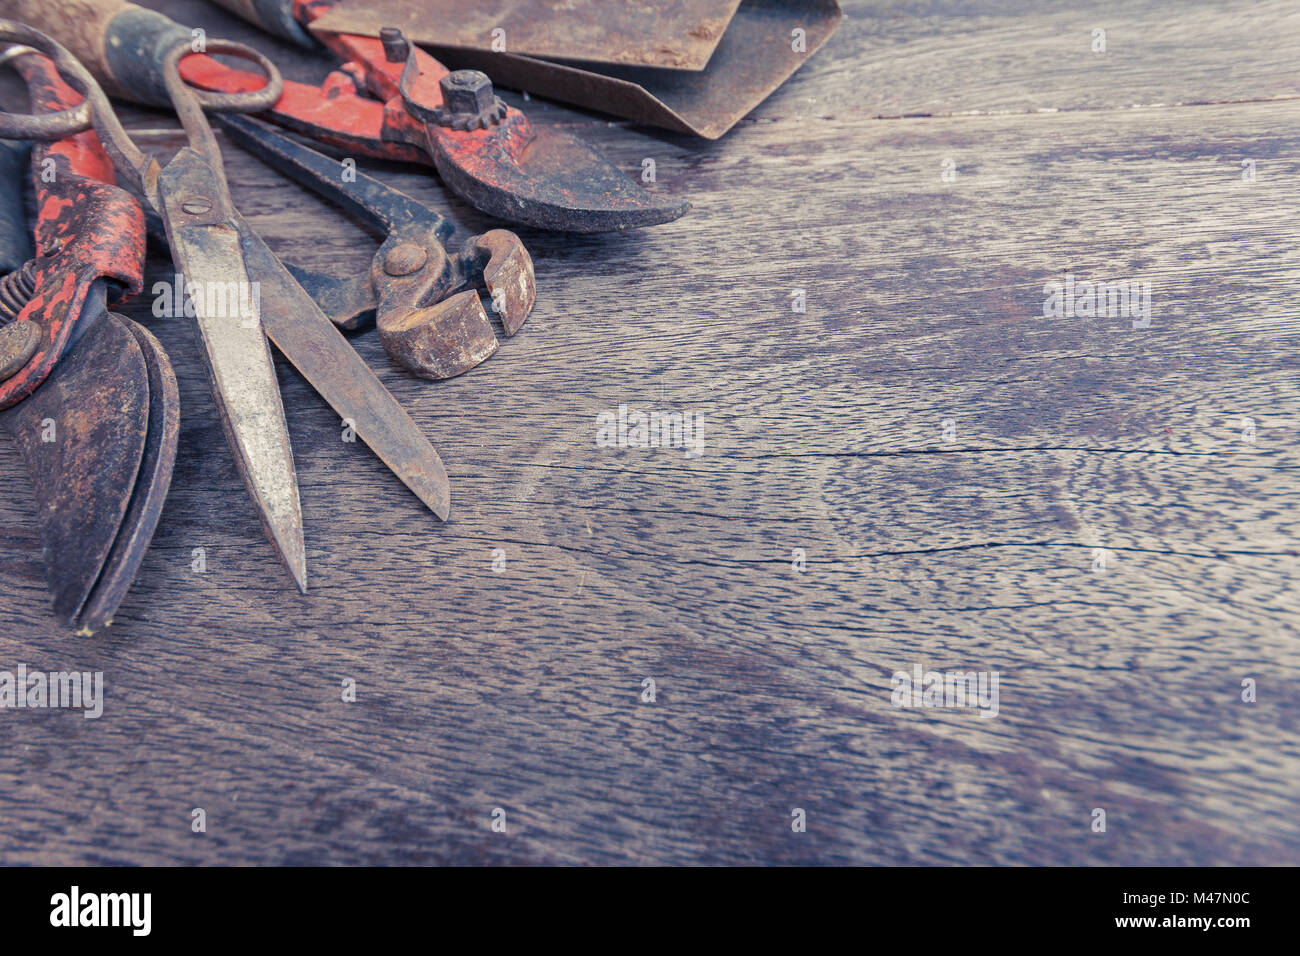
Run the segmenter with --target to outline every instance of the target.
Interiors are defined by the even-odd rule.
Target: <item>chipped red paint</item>
[[[26,82],[34,112],[54,112],[78,105],[84,98],[60,78],[51,61],[46,56],[24,56],[15,61],[14,66]],[[68,159],[72,170],[84,176],[111,184],[116,182],[115,173],[111,162],[100,146],[98,136],[90,130],[44,146],[50,155],[62,155]]]
[[[282,97],[270,112],[283,126],[339,148],[369,157],[430,164],[424,151],[410,145],[394,130],[402,124],[422,129],[418,123],[410,122],[399,98],[395,104],[386,104],[361,95],[351,77],[339,71],[331,74],[323,86],[317,87],[285,80]],[[260,76],[228,66],[209,57],[194,54],[181,62],[180,71],[185,80],[196,87],[227,92],[247,92],[261,88],[264,82]]]
[[[346,62],[319,87],[285,80],[283,95],[270,113],[284,126],[331,145],[371,157],[432,165],[427,125],[408,111],[400,94],[400,81],[405,64],[387,61],[380,39],[346,34],[323,34],[318,38]],[[523,113],[510,107],[499,125],[489,130],[445,131],[464,147],[456,153],[477,174],[488,177],[503,152],[514,160],[534,135]],[[194,55],[183,60],[179,68],[186,81],[200,88],[230,92],[249,92],[265,85],[262,76],[228,66],[208,56]],[[419,74],[411,98],[430,111],[443,104],[440,81],[449,71],[433,57],[416,49]],[[329,2],[307,6],[323,7],[316,16],[333,4]],[[357,77],[364,83],[365,89],[358,88]]]
[[[111,306],[141,291],[145,250],[145,222],[141,207],[131,195],[113,184],[112,166],[93,132],[85,132],[33,148],[32,167],[38,217],[35,228],[34,293],[15,321],[38,321],[43,332],[39,349],[22,369],[0,385],[0,409],[9,408],[31,394],[45,379],[66,350],[92,284],[100,278],[110,279],[108,301]],[[58,77],[47,57],[23,56],[14,64],[27,82],[36,109],[50,111],[77,105],[82,97]]]
[[[347,62],[319,87],[285,80],[283,95],[270,112],[279,124],[330,145],[370,157],[433,165],[427,125],[409,112],[401,97],[399,85],[404,64],[387,62],[379,39],[351,35],[327,35],[320,38]],[[500,124],[487,130],[462,131],[440,130],[439,135],[454,142],[457,161],[478,178],[490,179],[503,154],[515,161],[534,134],[525,115],[510,107]],[[187,82],[200,88],[230,92],[250,92],[265,84],[259,75],[225,65],[209,56],[195,55],[183,60],[179,69]],[[448,71],[432,57],[417,49],[420,72],[412,97],[428,110],[443,105],[440,80]],[[354,76],[362,77],[367,89],[359,89]]]

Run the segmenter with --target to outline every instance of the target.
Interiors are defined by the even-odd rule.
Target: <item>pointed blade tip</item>
[[[422,500],[431,511],[442,521],[447,521],[449,517],[449,494],[445,486],[429,496],[420,496]]]
[[[295,511],[294,520],[281,527],[267,526],[268,535],[285,568],[290,574],[301,593],[307,593],[307,567],[303,529],[300,511]]]
[[[301,594],[306,594],[308,590],[307,581],[307,571],[305,553],[296,554],[295,559],[292,563],[285,561],[293,579]]]

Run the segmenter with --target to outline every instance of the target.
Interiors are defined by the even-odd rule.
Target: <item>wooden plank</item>
[[[524,234],[538,266],[538,311],[489,363],[452,383],[418,383],[389,366],[372,334],[355,343],[442,451],[453,482],[453,520],[432,520],[289,369],[281,375],[301,477],[313,592],[300,597],[277,565],[227,454],[188,327],[129,308],[164,340],[181,377],[184,424],[176,481],[154,546],[113,630],[89,643],[48,624],[37,550],[21,493],[0,502],[0,665],[104,670],[106,716],[5,711],[7,746],[0,751],[0,861],[7,863],[664,862],[1297,863],[1297,708],[1295,290],[1299,147],[1289,102],[1246,105],[877,121],[862,113],[748,123],[719,144],[700,145],[593,124],[583,134],[631,172],[655,157],[659,188],[696,204],[680,223],[618,238]],[[226,152],[237,205],[287,259],[336,270],[364,270],[376,240],[233,148]],[[1000,715],[892,707],[890,675],[913,667],[1000,672]],[[704,451],[597,448],[597,416],[623,405],[702,414]],[[1150,282],[1152,322],[1043,315],[1044,286],[1068,270],[1079,279]],[[483,228],[488,224],[421,174],[381,166],[383,177]],[[25,480],[12,456],[0,454],[0,483],[19,490]],[[191,808],[208,810],[208,834],[190,832]],[[492,808],[507,809],[508,833],[490,832]],[[808,811],[808,833],[790,832],[793,807]],[[1092,808],[1108,810],[1108,833],[1091,832]],[[344,677],[358,681],[358,703],[339,700]],[[1259,681],[1258,703],[1239,700],[1246,677]],[[656,702],[640,701],[645,677],[657,682]],[[806,312],[790,311],[795,288],[806,290]],[[206,549],[207,572],[190,570],[197,547]],[[149,280],[171,274],[155,255]]]
[[[847,16],[838,35],[755,117],[774,120],[794,115],[843,115],[863,112],[884,117],[1113,108],[1292,98],[1298,93],[1293,65],[1300,56],[1300,11],[1285,0],[1195,0],[1174,5],[1153,0],[1117,4],[1099,0],[938,0],[851,0],[842,4]]]

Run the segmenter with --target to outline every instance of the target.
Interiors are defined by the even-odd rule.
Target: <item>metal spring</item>
[[[35,287],[35,260],[30,260],[18,269],[0,278],[0,327],[14,320],[34,295]]]

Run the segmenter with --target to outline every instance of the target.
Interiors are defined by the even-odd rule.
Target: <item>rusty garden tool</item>
[[[412,373],[434,380],[454,377],[474,367],[497,351],[498,341],[479,297],[479,289],[486,291],[508,337],[520,328],[534,304],[535,282],[531,258],[516,234],[499,229],[465,239],[456,255],[448,255],[443,244],[454,231],[454,224],[431,208],[357,170],[344,171],[340,163],[276,133],[263,124],[243,116],[219,117],[219,121],[236,142],[292,179],[356,212],[386,233],[368,271],[342,279],[291,267],[295,276],[339,328],[354,330],[373,319],[389,357]]]
[[[435,165],[446,186],[476,207],[505,220],[557,231],[600,232],[664,223],[680,217],[689,207],[686,202],[653,196],[577,138],[556,129],[532,126],[523,113],[497,99],[487,76],[480,71],[449,72],[440,62],[403,39],[399,30],[385,30],[382,39],[342,33],[317,33],[317,38],[347,62],[319,87],[285,81],[284,97],[266,114],[268,119],[352,154]],[[253,22],[283,34],[289,23],[308,24],[331,8],[334,0],[300,0],[290,3],[218,0],[222,5]],[[196,86],[232,92],[251,88],[249,77],[212,59],[194,57],[185,63],[185,77]]]
[[[143,214],[133,197],[113,185],[113,169],[93,132],[85,132],[36,148],[31,159],[39,213],[35,228],[39,254],[21,264],[5,262],[11,269],[0,281],[0,424],[14,441],[32,481],[47,579],[56,616],[85,635],[110,622],[134,579],[154,533],[170,483],[179,432],[179,395],[169,360],[150,332],[104,308],[109,296],[118,301],[140,290],[144,251]],[[26,79],[36,111],[57,111],[81,99],[58,78],[48,58],[20,46],[3,54]],[[0,213],[6,248],[28,248],[20,194],[9,194]]]
[[[62,74],[87,98],[83,106],[44,120],[58,120],[66,130],[91,122],[120,174],[128,178],[162,220],[178,271],[187,277],[187,291],[207,301],[194,307],[210,364],[213,390],[238,466],[272,540],[301,589],[305,590],[305,553],[297,486],[278,387],[263,332],[399,478],[444,520],[449,510],[448,481],[440,458],[415,425],[304,290],[231,205],[216,141],[203,113],[204,109],[257,109],[278,98],[278,72],[263,56],[240,44],[208,39],[207,49],[253,60],[269,79],[262,90],[245,94],[217,94],[190,89],[182,79],[176,65],[191,52],[188,34],[152,51],[165,86],[190,142],[163,167],[143,155],[127,137],[96,81],[76,58],[53,39],[9,20],[0,28],[0,38],[22,41],[49,54]],[[213,307],[212,290],[226,289],[246,285],[252,293],[237,312]],[[30,129],[32,117],[0,116],[0,134],[42,136],[50,131]],[[80,36],[86,24],[59,24],[58,30]],[[250,316],[242,306],[256,304]]]

